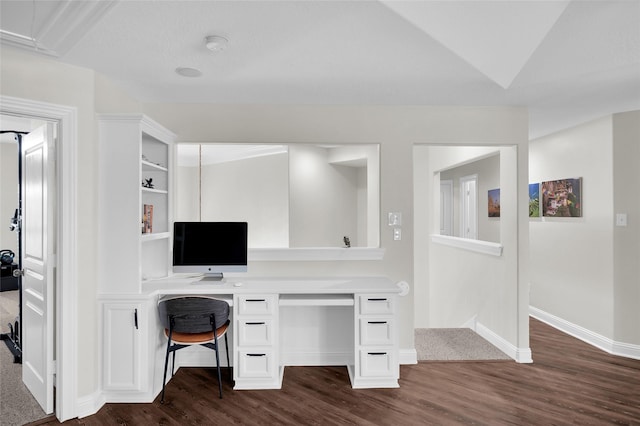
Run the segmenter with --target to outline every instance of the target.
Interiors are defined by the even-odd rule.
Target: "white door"
[[[453,236],[453,180],[441,180],[440,185],[440,235]]]
[[[22,144],[23,232],[22,245],[23,263],[22,292],[22,353],[23,357],[22,378],[24,383],[47,414],[53,413],[53,386],[54,364],[53,342],[54,280],[54,253],[56,233],[55,210],[55,165],[53,152],[54,134],[54,123],[47,123],[25,136]]]
[[[461,238],[477,239],[477,218],[478,212],[477,189],[477,174],[460,178],[460,182],[461,218]]]

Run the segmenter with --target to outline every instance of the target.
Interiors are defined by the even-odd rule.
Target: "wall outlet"
[[[401,240],[401,228],[394,228],[393,233],[393,239],[397,241]]]
[[[623,213],[620,213],[616,214],[616,226],[621,227],[626,227],[627,225],[627,214]]]

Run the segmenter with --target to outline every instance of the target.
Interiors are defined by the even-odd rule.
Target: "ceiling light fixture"
[[[201,71],[195,68],[183,67],[179,67],[175,69],[175,72],[180,75],[186,77],[199,77],[203,74],[202,73]]]
[[[215,35],[211,35],[206,37],[205,38],[205,45],[207,49],[214,52],[221,51],[225,49],[228,43],[228,39],[224,37]]]

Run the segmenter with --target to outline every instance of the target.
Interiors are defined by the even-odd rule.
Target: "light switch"
[[[616,214],[616,226],[621,227],[626,227],[627,225],[627,214],[623,213],[620,213]]]
[[[398,212],[390,212],[388,215],[388,225],[391,226],[401,226],[402,224],[402,214]]]

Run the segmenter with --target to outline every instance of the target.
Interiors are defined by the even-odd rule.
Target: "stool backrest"
[[[229,304],[223,300],[206,297],[198,297],[191,296],[187,297],[179,297],[160,301],[158,305],[159,314],[161,323],[166,329],[170,329],[171,324],[170,319],[172,318],[174,322],[173,327],[173,332],[186,333],[201,333],[211,331],[222,326],[228,321],[229,313]],[[212,325],[212,319],[215,321]]]

